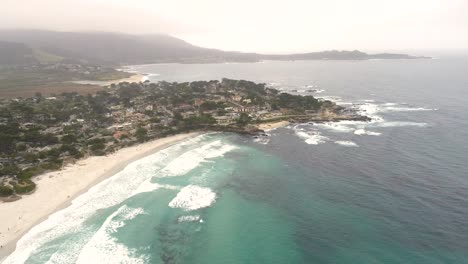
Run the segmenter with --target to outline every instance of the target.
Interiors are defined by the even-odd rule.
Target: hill
[[[0,64],[11,65],[16,65],[36,63],[38,62],[34,55],[33,50],[26,45],[21,43],[16,43],[0,41]]]
[[[402,54],[369,54],[358,51],[330,51],[282,55],[273,55],[253,53],[247,53],[228,51],[198,47],[180,39],[166,35],[134,35],[118,33],[96,32],[61,32],[37,30],[1,30],[0,39],[4,43],[17,43],[8,49],[17,49],[14,53],[0,52],[0,64],[9,64],[13,62],[24,63],[40,61],[38,54],[46,54],[46,58],[53,58],[57,59],[64,58],[73,61],[106,65],[118,65],[174,62],[187,63],[234,62],[250,62],[262,60],[354,60],[377,59],[406,59],[421,58]]]
[[[184,41],[167,35],[144,35],[140,36],[116,33],[86,33],[42,31],[36,30],[7,30],[5,31],[0,31],[0,41],[5,41],[21,43],[38,50],[61,57],[82,62],[109,65],[116,65],[173,62],[208,62],[231,61],[251,61],[255,59],[249,54],[234,52],[226,52],[213,49],[201,48],[190,44]]]

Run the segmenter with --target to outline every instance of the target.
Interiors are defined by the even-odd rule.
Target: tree
[[[237,124],[240,126],[244,126],[248,124],[251,120],[252,119],[249,115],[245,113],[241,113],[238,119],[237,120]]]
[[[16,136],[11,135],[2,133],[0,133],[0,153],[11,154],[15,151],[15,148]]]
[[[184,119],[182,115],[180,114],[182,113],[176,112],[174,114],[174,119],[178,121],[180,121]]]
[[[208,111],[217,109],[218,108],[218,104],[216,102],[212,101],[206,101],[208,102],[203,102],[200,106],[200,110],[204,111]]]
[[[61,139],[62,143],[65,144],[71,144],[76,142],[77,140],[76,136],[72,134],[66,134],[68,135],[64,135]]]
[[[144,142],[147,138],[147,129],[143,128],[144,127],[139,127],[136,131],[135,135],[137,138],[139,142]]]
[[[13,195],[14,191],[11,187],[7,187],[7,186],[0,185],[0,196],[6,197],[7,196]]]
[[[105,144],[102,142],[94,142],[90,147],[90,149],[94,155],[98,155],[100,156],[105,154],[103,150],[105,149]]]

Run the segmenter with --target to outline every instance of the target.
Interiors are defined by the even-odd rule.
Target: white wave
[[[380,108],[377,104],[369,103],[359,104],[357,110],[358,114],[370,117],[374,122],[381,122],[385,120],[380,116],[377,115],[377,113],[379,113],[381,109]]]
[[[149,77],[150,76],[146,76],[146,75],[142,77],[140,81],[141,82],[145,82],[149,80],[150,80]]]
[[[337,103],[341,101],[342,101],[341,97],[337,96],[317,96],[316,98],[318,99],[331,101]]]
[[[254,138],[254,140],[253,141],[257,143],[267,145],[270,141],[270,139],[265,137],[257,137],[259,138]],[[268,131],[270,131],[269,129]]]
[[[335,141],[335,143],[343,146],[350,147],[358,147],[358,146],[355,142],[349,141]]]
[[[370,131],[363,129],[356,129],[354,132],[355,135],[367,135],[376,136],[380,136],[381,134],[380,132],[376,132]]]
[[[354,105],[354,103],[345,101],[338,101],[340,102],[335,102],[337,105],[342,106],[347,106]]]
[[[302,129],[293,129],[295,130],[295,134],[302,139],[308,144],[313,145],[317,145],[323,143],[324,143],[329,139],[326,137],[321,135],[319,132],[315,131],[305,131]]]
[[[410,126],[421,127],[425,127],[429,124],[426,123],[410,122],[397,121],[393,121],[395,122],[389,122],[377,123],[372,126],[383,127],[403,127]]]
[[[400,106],[406,104],[389,103],[385,103],[380,105],[371,103],[368,103],[372,100],[362,100],[366,102],[366,103],[358,105],[358,109],[362,114],[366,114],[370,116],[374,115],[378,113],[387,112],[394,112],[415,111],[435,111],[439,109],[435,108],[415,107],[404,106]]]
[[[93,235],[93,231],[83,224],[85,221],[99,210],[111,207],[119,204],[130,197],[136,194],[160,187],[155,185],[149,186],[145,186],[150,179],[155,176],[154,172],[163,169],[164,165],[182,150],[188,146],[194,145],[206,140],[206,136],[204,135],[189,139],[134,162],[125,167],[122,171],[94,186],[87,192],[73,200],[70,206],[53,214],[46,220],[35,226],[17,242],[16,250],[3,262],[7,264],[12,263],[23,263],[33,254],[44,245],[66,234],[70,234],[76,236],[72,244],[61,247],[56,250],[53,255],[53,259],[62,259],[71,262],[75,262],[81,249],[89,238]]]
[[[149,192],[152,192],[158,189],[162,189],[160,188],[166,189],[177,190],[181,188],[179,186],[169,185],[163,185],[156,183],[151,182],[151,178],[150,180],[143,182],[134,192],[133,190],[132,196],[136,195],[137,194]]]
[[[183,175],[195,168],[201,163],[213,158],[219,157],[224,155],[224,154],[233,150],[236,148],[235,146],[223,143],[219,140],[218,140],[189,151],[184,153],[177,158],[173,160],[161,171],[164,176],[178,176]]]
[[[439,109],[431,108],[417,107],[413,108],[409,107],[395,107],[391,106],[393,107],[386,107],[380,111],[385,112],[403,112],[420,111],[435,111]]]
[[[352,132],[356,129],[347,126],[340,122],[334,122],[336,123],[330,122],[326,122],[328,123],[323,123],[315,124],[314,126],[325,129],[330,130],[335,132],[346,133]]]
[[[81,251],[76,262],[77,264],[100,263],[106,264],[119,263],[129,263],[134,264],[145,263],[149,260],[148,256],[136,256],[136,251],[128,248],[123,244],[118,242],[116,238],[111,235],[117,233],[119,229],[125,225],[125,221],[133,219],[137,216],[143,214],[144,212],[142,208],[131,208],[124,205],[108,217],[103,224]]]
[[[202,208],[210,206],[214,202],[216,198],[216,194],[210,189],[201,187],[194,185],[189,185],[181,189],[181,190],[177,195],[168,205],[173,208],[180,208],[186,211],[196,210]]]
[[[196,222],[196,221],[200,222],[201,220],[201,219],[200,215],[184,215],[186,216],[182,216],[178,217],[178,222]]]

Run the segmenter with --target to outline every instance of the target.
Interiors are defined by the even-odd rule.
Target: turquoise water
[[[88,193],[73,202],[72,206],[52,216],[49,220],[33,229],[18,245],[18,249],[6,262],[44,263],[48,261],[63,263],[205,263],[273,263],[302,262],[302,255],[294,240],[294,224],[276,208],[263,201],[257,201],[239,191],[253,177],[260,181],[265,177],[278,177],[269,170],[282,171],[279,161],[255,149],[235,142],[238,136],[230,134],[208,134],[189,140],[132,164],[121,173],[95,187]]]
[[[72,206],[55,214],[46,221],[32,229],[19,243],[17,249],[4,263],[330,263],[337,264],[360,263],[412,263],[417,264],[468,263],[468,170],[466,164],[468,149],[467,89],[468,81],[465,70],[468,66],[468,59],[442,60],[415,61],[323,62],[280,62],[257,64],[197,65],[159,65],[139,66],[140,72],[161,74],[154,78],[184,81],[194,79],[216,79],[223,76],[270,82],[283,89],[298,89],[310,84],[326,91],[315,96],[331,97],[342,104],[352,107],[374,118],[372,123],[349,122],[293,125],[268,132],[270,137],[258,139],[231,134],[208,134],[187,140],[129,165],[126,169],[96,186],[73,202]]]

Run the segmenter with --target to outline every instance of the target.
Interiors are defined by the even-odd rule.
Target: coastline
[[[136,82],[138,83],[142,81],[145,76],[146,75],[141,74],[137,73],[139,74],[135,74],[127,78],[120,79],[103,82],[104,83],[100,85],[103,86],[108,86],[112,84],[117,84],[123,82],[127,82],[131,83]]]
[[[72,83],[84,85],[95,85],[104,87],[109,86],[112,84],[117,84],[123,82],[127,82],[131,83],[135,82],[137,83],[142,82],[145,76],[145,75],[137,73],[127,78],[118,79],[107,81],[96,81],[88,80],[72,81]]]
[[[107,156],[94,156],[78,161],[74,164],[69,165],[61,170],[47,173],[34,178],[34,182],[37,184],[36,191],[29,195],[24,195],[21,199],[14,202],[6,203],[0,203],[0,210],[2,213],[0,217],[0,246],[0,263],[15,250],[17,241],[34,226],[47,219],[51,214],[69,206],[74,199],[85,192],[98,183],[114,175],[125,168],[128,164],[168,147],[183,140],[203,134],[203,132],[191,132],[158,139],[134,146],[121,149],[114,153]]]

